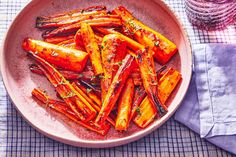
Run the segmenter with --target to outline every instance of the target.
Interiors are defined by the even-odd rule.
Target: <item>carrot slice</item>
[[[116,26],[121,26],[121,20],[119,16],[113,15],[95,15],[93,16],[89,16],[88,19],[84,20],[80,22],[69,25],[64,25],[66,26],[59,27],[53,30],[44,32],[43,37],[44,38],[45,38],[62,35],[67,33],[68,34],[75,34],[76,30],[77,32],[79,28],[80,30],[81,24],[82,22],[87,23],[91,26],[93,27],[94,26],[100,27],[103,26],[113,26],[118,27]]]
[[[105,98],[103,102],[102,107],[95,121],[96,125],[103,125],[108,116],[113,108],[115,104],[128,77],[133,67],[133,65],[134,57],[133,57],[129,54],[128,53],[122,62],[122,64],[119,68],[109,88]]]
[[[104,76],[101,81],[102,96],[102,100],[104,100],[104,98],[112,82],[113,78],[122,62],[126,54],[126,45],[124,41],[122,40],[121,40],[114,35],[105,35],[102,42],[102,49],[101,53],[103,66],[104,72]]]
[[[59,14],[51,16],[41,16],[37,17],[36,22],[36,27],[39,28],[45,28],[58,27],[66,25],[69,25],[80,21],[92,15],[106,14],[107,13],[106,8],[105,6],[95,6],[91,7],[89,7],[89,8],[72,10],[72,11]]]
[[[91,27],[86,23],[81,23],[81,34],[83,42],[85,46],[85,48],[89,55],[92,65],[95,75],[101,75],[103,73],[103,69],[102,64],[100,52],[98,45],[96,41],[94,33]]]
[[[29,51],[40,57],[53,64],[64,69],[70,70],[78,72],[81,72],[84,68],[86,64],[88,58],[88,54],[85,52],[74,49],[68,48],[61,46],[44,42],[45,41],[35,40],[30,38],[26,38],[23,42],[22,46],[25,51]]]
[[[150,102],[153,106],[153,108],[156,108],[158,112],[159,116],[163,116],[167,111],[167,107],[163,104],[160,101],[157,94],[158,94],[158,89],[157,91],[158,83],[157,76],[154,65],[154,61],[152,55],[147,49],[143,49],[145,50],[139,50],[136,52],[137,56],[136,61],[138,63],[140,70],[144,88],[148,96],[148,98]]]
[[[130,117],[132,104],[134,92],[134,84],[132,78],[129,78],[126,82],[125,87],[127,88],[124,88],[120,96],[118,103],[118,111],[116,121],[115,129],[120,131],[127,130],[127,129],[129,125],[129,119]]]

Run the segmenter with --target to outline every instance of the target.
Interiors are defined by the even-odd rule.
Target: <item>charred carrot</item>
[[[159,63],[164,64],[169,61],[172,56],[177,52],[177,48],[175,44],[159,33],[150,28],[138,20],[125,8],[121,6],[113,10],[113,13],[121,16],[122,20],[122,22],[125,26],[127,30],[134,34],[134,38],[146,46],[148,46],[155,52],[154,55],[155,58]]]
[[[45,41],[35,40],[30,38],[26,38],[23,42],[22,46],[25,51],[29,51],[40,57],[53,64],[64,69],[70,70],[78,72],[82,71],[86,64],[88,56],[89,55],[85,52],[74,49],[68,48],[61,46],[56,45],[44,42]]]
[[[126,83],[120,96],[118,103],[118,111],[116,121],[115,129],[120,131],[127,130],[127,129],[129,125],[129,119],[130,117],[132,104],[134,92],[134,84],[132,78],[129,78]]]
[[[163,104],[160,101],[157,94],[158,94],[158,84],[157,75],[155,71],[154,62],[153,57],[147,49],[142,49],[144,50],[139,50],[135,53],[137,54],[136,61],[138,64],[140,69],[141,77],[143,81],[143,85],[146,92],[148,96],[148,98],[150,102],[153,106],[153,108],[156,108],[158,112],[159,116],[163,116],[167,111],[167,107]]]
[[[81,30],[79,29],[76,33],[75,38],[74,36],[74,41],[77,47],[83,47],[85,50],[84,42],[83,44],[83,39],[81,34]],[[101,49],[101,45],[103,38],[104,37],[102,37],[96,33],[97,34],[93,34],[95,35],[95,39],[99,47],[99,49]]]
[[[44,60],[38,56],[31,52],[28,53],[32,56],[33,60],[34,59],[39,63],[39,67],[43,72],[44,74],[55,88],[56,90],[60,95],[60,96],[68,105],[82,121],[88,121],[92,119],[96,116],[96,111],[88,102],[84,101],[84,99],[73,87],[54,67]]]
[[[101,53],[103,66],[104,72],[104,76],[102,79],[101,83],[102,95],[102,99],[104,99],[104,98],[113,79],[113,78],[122,62],[126,54],[126,45],[124,41],[116,37],[116,35],[112,34],[110,35],[108,35],[104,36],[102,43],[102,48]]]
[[[70,36],[55,37],[49,38],[45,38],[44,41],[48,43],[57,44],[67,40],[75,38],[74,37],[74,35],[70,35]]]
[[[134,51],[136,51],[140,49],[144,49],[145,47],[145,46],[128,37],[112,29],[108,29],[99,27],[100,28],[96,28],[96,30],[100,31],[100,32],[105,34],[106,35],[112,34],[113,36],[117,36],[115,37],[121,39],[119,40],[124,40],[126,42],[127,46],[128,47]]]
[[[96,80],[94,80],[94,73],[90,70],[86,68],[87,69],[80,73],[77,73],[73,71],[64,70],[60,69],[58,71],[66,78],[64,79],[71,80],[75,80],[80,79],[82,81],[87,81],[96,82]],[[40,75],[44,75],[43,71],[39,68],[37,64],[30,64],[29,67],[30,71],[32,72]]]
[[[36,22],[36,27],[39,28],[44,28],[59,27],[61,26],[73,24],[87,18],[92,15],[103,15],[107,14],[106,7],[104,6],[93,6],[95,7],[91,7],[83,9],[72,10],[72,11],[50,16],[44,17],[46,16],[41,16],[37,17]]]
[[[87,84],[85,85],[77,81],[75,82],[78,87],[92,99],[100,108],[102,105],[101,98],[97,95],[101,95],[100,92],[99,90],[99,93],[97,93],[98,89],[94,89],[96,88],[92,86],[92,89],[91,86],[87,86]]]
[[[137,124],[139,127],[144,128],[153,121],[157,114],[157,112],[155,108],[153,108],[153,106],[150,102],[148,98],[149,97],[145,97],[141,103],[136,109],[135,112],[136,110],[136,115],[133,120],[135,124]]]
[[[34,89],[32,92],[32,96],[36,98],[41,102],[47,106],[48,107],[60,113],[65,116],[71,120],[84,127],[90,130],[102,135],[106,135],[110,128],[110,126],[109,125],[105,125],[101,127],[96,127],[93,123],[92,121],[86,123],[80,120],[77,116],[67,105],[67,104],[61,101],[54,100],[52,99],[48,96],[42,91],[38,89]]]
[[[113,80],[109,88],[105,98],[103,102],[102,107],[95,121],[96,125],[102,125],[105,121],[113,108],[115,104],[128,77],[132,69],[132,65],[134,61],[134,57],[133,57],[129,54],[128,53],[122,62],[122,63],[113,79]]]
[[[159,86],[158,84],[158,96],[162,104],[165,104],[166,102],[166,101],[171,94],[172,92],[180,81],[182,77],[180,73],[176,70],[172,69],[174,68],[169,68],[160,79],[158,82]]]
[[[95,75],[101,75],[103,73],[103,69],[102,64],[100,52],[98,45],[96,41],[94,33],[91,27],[86,23],[81,23],[81,27],[80,31],[81,31],[82,38],[85,48],[89,55]]]
[[[47,31],[43,33],[43,37],[46,38],[56,36],[62,35],[67,33],[72,34],[79,30],[82,22],[87,23],[91,26],[95,26],[99,27],[104,26],[113,26],[118,27],[116,26],[121,26],[121,21],[119,16],[113,15],[99,15],[97,16],[90,16],[89,19],[85,20],[82,21],[71,25],[65,26],[60,27],[55,29],[51,31]]]
[[[129,122],[134,117],[136,116],[138,112],[136,111],[138,111],[138,107],[139,107],[142,101],[143,101],[147,94],[146,93],[144,88],[142,87],[144,86],[139,86],[135,88],[135,90],[134,95],[132,108],[130,117],[129,118]]]
[[[76,83],[72,83],[72,85],[79,94],[81,94],[81,96],[85,98],[92,106],[95,110],[99,112],[101,109],[101,103],[100,106],[93,101],[93,99],[91,99],[79,86],[78,87]],[[115,126],[115,123],[113,119],[108,116],[107,121],[114,126]]]
[[[160,79],[158,82],[158,96],[162,104],[165,104],[167,99],[169,98],[171,94],[174,90],[180,81],[181,79],[181,74],[177,71],[172,68],[169,68]],[[135,109],[136,113],[134,115],[134,121],[139,127],[144,128],[153,121],[153,120],[157,113],[156,110],[152,105],[148,99],[148,97],[145,97],[145,98],[139,106]]]

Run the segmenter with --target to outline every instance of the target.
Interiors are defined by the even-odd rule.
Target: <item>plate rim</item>
[[[184,90],[182,97],[181,95],[181,100],[177,101],[179,102],[176,106],[172,111],[171,113],[165,115],[165,116],[162,120],[158,125],[152,125],[146,128],[128,136],[120,138],[115,139],[99,140],[91,141],[93,140],[83,140],[85,139],[73,140],[68,138],[56,136],[41,129],[24,116],[16,105],[17,103],[14,99],[13,93],[12,95],[11,92],[10,87],[8,84],[6,70],[5,52],[6,43],[8,35],[10,32],[13,26],[16,22],[17,21],[16,19],[20,18],[30,7],[36,4],[39,0],[32,0],[14,17],[10,25],[6,31],[5,35],[2,41],[2,45],[0,49],[0,70],[2,78],[3,83],[5,87],[6,91],[9,96],[10,99],[17,111],[34,129],[47,137],[60,142],[71,145],[76,146],[88,148],[102,148],[118,146],[126,144],[137,140],[149,134],[164,124],[175,112],[179,107],[185,96],[189,87],[192,75],[193,64],[193,60],[191,44],[188,34],[178,15],[162,0],[158,1],[158,2],[155,0],[151,0],[162,8],[173,18],[175,23],[179,26],[182,31],[183,35],[183,39],[185,40],[186,45],[189,50],[189,63],[190,61],[189,68],[189,75],[187,80],[187,86]]]

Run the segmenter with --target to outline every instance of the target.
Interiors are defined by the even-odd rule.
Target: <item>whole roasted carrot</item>
[[[158,112],[159,116],[163,116],[167,111],[167,107],[163,104],[160,101],[158,97],[158,85],[157,74],[156,74],[154,62],[153,57],[147,49],[142,49],[144,50],[139,50],[135,53],[137,54],[136,61],[138,64],[140,69],[141,77],[143,81],[143,85],[146,92],[148,96],[148,98],[150,102],[153,106],[153,108],[156,108]]]
[[[36,22],[36,27],[39,28],[45,28],[58,27],[75,23],[85,19],[92,15],[103,15],[107,14],[106,7],[104,6],[94,6],[92,7],[88,7],[90,8],[72,10],[72,11],[59,14],[51,16],[41,16],[37,17]]]
[[[121,92],[122,88],[123,88],[128,77],[133,67],[134,57],[133,57],[129,54],[127,54],[117,72],[113,79],[113,80],[109,88],[105,98],[103,102],[102,107],[95,121],[96,125],[103,125],[108,116],[113,108]]]
[[[33,89],[32,94],[35,98],[44,104],[48,107],[60,113],[65,116],[71,120],[84,127],[87,129],[88,129],[102,135],[106,135],[110,128],[109,124],[108,126],[107,124],[101,127],[96,127],[92,121],[86,123],[80,120],[74,112],[69,108],[65,102],[54,100],[49,97],[46,93],[38,89]]]
[[[39,67],[44,74],[55,88],[57,92],[58,92],[60,96],[68,105],[82,121],[88,121],[92,119],[96,116],[96,110],[86,101],[84,99],[73,87],[54,67],[44,60],[38,56],[31,52],[28,53],[32,56],[33,60],[34,59],[39,63]]]
[[[129,120],[131,112],[132,102],[133,102],[134,88],[134,84],[132,78],[128,78],[128,79],[125,85],[126,88],[123,88],[123,90],[120,96],[118,103],[118,111],[116,121],[115,129],[120,131],[127,130],[127,129],[129,125]]]
[[[127,30],[131,32],[136,40],[146,46],[148,46],[155,52],[154,55],[155,58],[159,63],[164,64],[169,61],[172,56],[177,52],[177,47],[175,44],[159,33],[150,28],[138,20],[125,8],[121,6],[116,8],[113,11],[114,14],[120,15],[122,19],[122,23],[123,23]]]
[[[68,48],[61,46],[56,45],[44,42],[45,41],[35,40],[30,38],[26,38],[23,42],[22,46],[25,51],[29,51],[40,57],[53,64],[64,69],[70,70],[74,71],[79,72],[83,70],[86,64],[88,58],[88,54],[85,52],[74,49]]]
[[[94,33],[91,27],[86,23],[81,23],[81,30],[80,28],[82,38],[85,48],[89,55],[90,59],[95,75],[101,75],[103,73],[103,69],[102,64],[100,52],[98,45],[96,41]]]
[[[160,79],[158,82],[158,96],[162,104],[165,104],[167,99],[169,98],[171,94],[174,90],[178,84],[181,80],[181,75],[178,71],[173,69],[174,68],[169,68]],[[139,106],[135,108],[136,114],[135,112],[133,120],[139,127],[144,128],[152,122],[157,113],[155,108],[153,108],[153,107],[149,100],[147,96],[145,98]]]
[[[113,26],[118,27],[116,26],[121,26],[121,20],[119,16],[113,15],[93,15],[95,16],[91,16],[87,19],[77,23],[60,27],[55,29],[51,31],[48,31],[44,32],[43,37],[46,38],[55,36],[59,36],[67,33],[68,34],[72,34],[79,30],[82,22],[90,24],[90,26],[99,26],[97,27],[106,26]]]
[[[103,100],[112,82],[113,78],[122,62],[126,54],[126,45],[124,41],[118,38],[117,37],[116,35],[112,34],[104,36],[102,43],[102,48],[101,53],[103,66],[104,72],[104,76],[102,79],[101,84],[102,94],[102,98]]]

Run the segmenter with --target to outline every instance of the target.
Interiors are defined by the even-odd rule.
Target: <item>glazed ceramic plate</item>
[[[8,93],[17,110],[18,110],[28,123],[32,125],[37,130],[48,137],[71,145],[83,147],[110,147],[125,144],[136,140],[150,133],[155,130],[168,120],[179,106],[186,93],[191,78],[192,66],[192,58],[190,44],[187,36],[182,26],[179,21],[170,9],[161,1],[155,0],[157,1],[147,0],[143,1],[131,0],[120,0],[116,1],[110,0],[52,0],[32,0],[20,13],[15,19],[8,31],[2,47],[1,58],[1,70],[4,83]],[[129,10],[139,19],[149,26],[158,31],[174,42],[178,47],[179,51],[168,64],[181,72],[183,77],[182,81],[177,88],[168,101],[168,113],[160,119],[156,120],[145,129],[141,129],[132,124],[130,126],[127,132],[121,133],[111,129],[105,137],[89,131],[79,126],[60,115],[38,104],[32,99],[31,94],[32,89],[38,87],[47,91],[52,91],[48,94],[55,96],[54,90],[46,78],[32,73],[29,70],[28,65],[33,62],[27,57],[25,52],[21,49],[21,43],[25,37],[31,37],[37,39],[41,39],[41,31],[35,28],[35,20],[37,16],[48,15],[66,11],[77,8],[82,8],[96,5],[106,5],[109,10],[121,5],[125,6]]]

